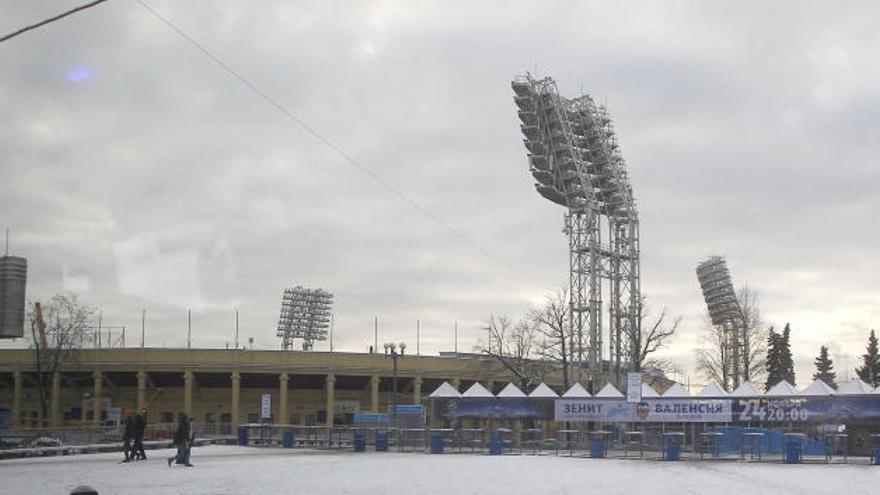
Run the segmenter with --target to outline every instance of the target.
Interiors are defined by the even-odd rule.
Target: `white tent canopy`
[[[624,396],[621,392],[614,387],[611,383],[607,383],[594,397],[605,398],[623,398]],[[654,393],[656,397],[656,392],[654,392]]]
[[[550,387],[543,383],[540,383],[529,395],[529,397],[540,398],[554,398],[558,396]]]
[[[670,387],[666,391],[663,395],[663,397],[676,398],[687,398],[692,396],[681,384],[676,382]]]
[[[642,398],[658,398],[659,394],[651,386],[646,383],[642,383],[641,388],[641,394]]]
[[[837,395],[852,395],[869,394],[873,392],[873,388],[866,383],[858,379],[854,379],[850,381],[842,383],[838,386]]]
[[[587,390],[579,383],[575,383],[561,397],[568,398],[590,398],[591,396]]]
[[[478,382],[476,382],[461,395],[461,397],[466,398],[488,398],[495,396],[490,392]]]
[[[719,397],[727,397],[729,394],[723,389],[715,383],[711,383],[706,386],[698,393],[695,395],[698,397],[706,397],[710,398]]]
[[[827,396],[835,394],[835,390],[823,381],[817,378],[816,380],[806,387],[800,392],[800,395],[807,396]]]
[[[429,397],[436,398],[458,398],[462,395],[451,385],[447,382],[444,381],[434,392],[429,395]]]
[[[781,396],[791,396],[798,395],[798,392],[794,386],[790,383],[785,380],[782,380],[768,390],[765,395],[768,396],[772,396],[776,397]]]
[[[526,397],[526,395],[517,387],[512,383],[508,383],[508,385],[503,388],[497,395],[497,397]]]
[[[740,385],[737,389],[733,391],[730,395],[736,397],[749,397],[762,396],[763,394],[750,382],[746,381]]]

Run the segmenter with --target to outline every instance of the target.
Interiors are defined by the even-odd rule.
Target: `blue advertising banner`
[[[588,399],[557,399],[554,417],[556,421],[587,422],[597,421],[610,422],[730,422],[732,416],[731,400],[670,399],[646,400],[633,403],[628,402]]]
[[[852,397],[806,397],[741,399],[733,401],[734,421],[739,423],[760,422],[797,422],[840,423],[852,421],[880,421],[880,396],[854,396]]]
[[[858,396],[722,399],[681,398],[677,399],[648,399],[632,404],[622,399],[512,398],[445,398],[433,400],[432,414],[446,419],[469,418],[551,420],[577,422],[626,422],[713,423],[744,424],[789,422],[794,423],[835,424],[861,422],[880,422],[880,395]]]

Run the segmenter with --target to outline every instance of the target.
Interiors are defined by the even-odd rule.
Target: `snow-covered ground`
[[[90,484],[102,494],[265,494],[278,493],[327,494],[396,494],[423,495],[446,494],[603,494],[759,494],[824,494],[847,495],[880,493],[880,467],[862,465],[785,465],[778,463],[702,462],[667,462],[648,460],[602,460],[548,456],[498,456],[457,454],[429,455],[425,454],[325,452],[301,450],[263,449],[228,446],[212,446],[193,449],[193,468],[178,466],[169,469],[164,458],[172,454],[171,450],[148,451],[149,460],[128,464],[118,464],[121,454],[99,454],[0,461],[0,494],[66,494],[78,484]]]

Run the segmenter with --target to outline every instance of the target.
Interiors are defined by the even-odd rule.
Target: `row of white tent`
[[[786,381],[781,381],[763,394],[751,383],[745,382],[732,392],[727,392],[715,383],[710,384],[693,396],[679,383],[675,383],[661,395],[646,383],[642,384],[641,398],[728,398],[772,397],[837,396],[875,394],[880,395],[880,386],[875,389],[866,383],[856,379],[840,384],[836,390],[822,381],[818,379],[800,391]],[[489,398],[493,397],[510,398],[551,398],[560,397],[550,387],[543,383],[539,384],[531,393],[527,394],[510,382],[495,396],[477,381],[462,394],[447,382],[443,382],[429,397],[434,398]],[[580,383],[576,383],[563,394],[562,398],[600,398],[613,399],[625,396],[610,383],[593,396]]]

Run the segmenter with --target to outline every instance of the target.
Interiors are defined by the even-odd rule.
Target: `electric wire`
[[[27,26],[4,36],[0,37],[0,43],[4,42],[8,40],[32,30],[59,20],[63,18],[86,9],[90,8],[107,1],[108,0],[96,0],[86,4],[82,5],[58,15],[52,17],[44,20],[32,25]]]

